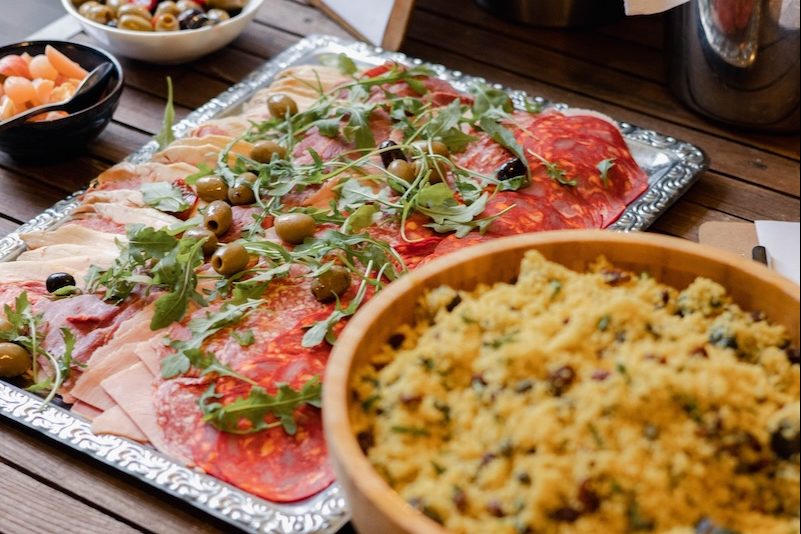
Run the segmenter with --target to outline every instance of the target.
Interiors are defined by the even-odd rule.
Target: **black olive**
[[[784,350],[787,358],[791,365],[798,365],[801,361],[801,351],[796,347],[789,347]]]
[[[209,19],[203,12],[196,9],[189,9],[179,14],[177,18],[181,29],[198,29],[210,23]]]
[[[771,435],[770,445],[773,452],[781,459],[789,460],[792,456],[801,453],[801,434],[798,429],[791,429],[787,423],[782,423]]]
[[[527,176],[527,169],[524,163],[519,158],[515,158],[504,163],[498,170],[496,174],[496,180],[503,181],[522,176]]]
[[[48,276],[46,283],[46,288],[49,293],[53,293],[64,287],[71,286],[75,286],[76,284],[75,278],[70,274],[63,272],[57,272]]]
[[[393,147],[397,147],[397,143],[391,140],[386,140],[379,145],[379,150],[382,150],[381,155],[382,162],[385,168],[389,168],[389,166],[393,161],[398,160],[408,161],[400,148],[391,148]]]

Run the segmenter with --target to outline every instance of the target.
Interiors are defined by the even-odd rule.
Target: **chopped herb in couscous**
[[[409,503],[453,532],[503,534],[653,532],[713,534],[799,533],[799,352],[790,346],[787,330],[733,304],[721,285],[701,277],[680,292],[647,276],[621,271],[601,258],[583,275],[548,261],[534,251],[527,253],[517,283],[480,287],[469,293],[442,287],[429,292],[420,304],[417,325],[401,328],[368,366],[357,371],[352,386],[356,401],[351,415],[360,445],[379,474]]]

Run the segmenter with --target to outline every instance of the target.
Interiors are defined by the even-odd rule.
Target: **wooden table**
[[[663,67],[663,22],[660,16],[630,19],[597,29],[564,31],[544,30],[517,26],[492,18],[468,0],[419,0],[411,19],[409,35],[402,52],[477,75],[554,100],[606,113],[618,119],[678,137],[702,147],[711,156],[711,166],[698,183],[652,226],[654,231],[697,240],[698,227],[706,221],[799,220],[799,136],[747,133],[716,125],[688,111],[666,88]],[[256,20],[232,46],[192,64],[176,67],[161,67],[123,60],[127,84],[113,122],[86,153],[64,163],[22,164],[0,153],[0,237],[70,193],[86,185],[93,177],[145,143],[160,127],[165,95],[165,75],[173,76],[177,114],[181,117],[241,79],[253,69],[309,33],[345,34],[338,26],[303,0],[267,0]],[[0,532],[199,532],[232,530],[169,499],[0,420]],[[90,41],[82,34],[77,40]]]

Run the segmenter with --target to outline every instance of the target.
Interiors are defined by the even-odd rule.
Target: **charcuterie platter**
[[[361,44],[320,35],[301,41],[171,128],[177,143],[166,147],[154,140],[97,180],[88,193],[76,193],[0,241],[0,260],[15,261],[30,244],[30,235],[49,235],[67,220],[89,220],[71,235],[96,232],[126,235],[125,260],[94,270],[87,284],[117,303],[141,301],[123,311],[102,307],[104,325],[130,320],[153,304],[151,329],[170,328],[169,356],[155,347],[156,365],[132,361],[127,374],[103,377],[103,390],[90,388],[91,364],[63,399],[73,406],[70,411],[16,386],[0,382],[0,413],[245,530],[257,532],[335,532],[348,518],[346,506],[328,468],[319,423],[319,375],[340,320],[349,316],[366,296],[409,268],[448,251],[486,238],[544,229],[592,226],[624,231],[645,229],[694,182],[707,163],[701,149],[668,136],[490,84],[481,79]],[[202,266],[201,246],[174,237],[179,220],[215,233],[222,243],[191,287],[213,281],[208,294],[192,294],[177,307],[178,289],[164,292],[168,257],[197,257]],[[137,165],[184,165],[192,169],[165,186],[155,180],[132,197],[121,194],[119,185]],[[132,381],[160,375],[157,425],[148,430],[125,394]],[[224,156],[186,161],[205,137],[223,138],[240,116],[265,126],[216,148]],[[127,202],[148,202],[148,216],[169,230],[124,229],[112,205],[124,196]],[[234,237],[228,234],[232,208],[215,209],[215,166],[226,182],[228,206],[254,205]],[[101,417],[121,406],[121,417],[130,416],[140,434],[115,427],[99,433]],[[311,288],[300,297],[290,286],[284,299],[272,286],[286,289],[297,265],[307,269],[301,278]],[[288,138],[296,171],[303,168],[304,176],[281,174]],[[146,238],[159,240],[160,251],[137,263],[145,249],[134,248]],[[284,400],[296,411],[253,412],[254,407]],[[209,296],[231,297],[208,311],[192,310]],[[263,333],[290,319],[294,329],[266,339]],[[293,109],[310,86],[320,97]],[[283,85],[296,101],[282,101],[274,83]],[[385,112],[388,124],[380,138],[375,118]],[[508,133],[511,122],[523,133],[516,139]],[[195,194],[193,205],[175,191]],[[220,360],[197,353],[201,345]],[[268,299],[267,312],[251,313]],[[55,343],[66,353],[67,336]],[[354,167],[374,169],[351,176]],[[245,329],[225,330],[240,320]],[[243,238],[242,252],[230,245]],[[268,374],[274,387],[261,386]],[[79,416],[80,402],[90,406]],[[271,451],[295,451],[284,457]],[[87,197],[94,198],[87,216]]]

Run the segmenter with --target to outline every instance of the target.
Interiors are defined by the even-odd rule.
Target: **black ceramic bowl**
[[[119,62],[110,54],[100,49],[86,45],[62,41],[30,41],[0,47],[0,58],[13,53],[19,55],[26,52],[32,56],[44,53],[46,45],[51,45],[89,71],[104,62],[112,62],[114,69],[100,98],[95,103],[86,108],[60,119],[45,122],[25,123],[0,132],[0,151],[18,159],[57,159],[73,156],[81,152],[87,143],[99,135],[110,121],[119,101],[123,86],[123,73]]]

